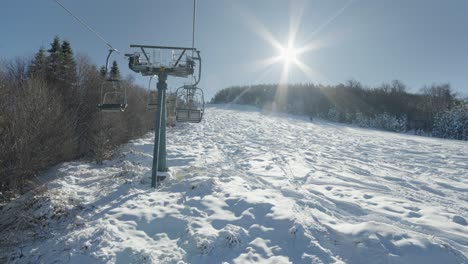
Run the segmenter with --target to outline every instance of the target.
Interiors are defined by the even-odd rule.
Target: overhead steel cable
[[[94,34],[100,39],[112,50],[121,56],[123,55],[116,49],[105,39],[95,30],[92,28],[78,17],[76,16],[59,1],[58,0],[54,0],[57,4],[61,6],[65,11],[77,21],[80,23],[87,29]]]
[[[195,34],[195,27],[196,11],[196,0],[194,0],[193,3],[193,13],[192,34],[192,50],[193,48],[194,50]],[[193,50],[192,51],[192,57],[193,55]]]
[[[192,29],[192,50],[191,54],[192,58],[194,57],[194,53],[195,47],[194,48],[195,38],[195,31],[196,13],[196,0],[193,0],[193,12]],[[194,76],[192,76],[192,80],[196,81],[196,77]]]

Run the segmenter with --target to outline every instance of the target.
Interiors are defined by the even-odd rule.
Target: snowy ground
[[[468,142],[453,141],[368,130],[318,121],[310,122],[306,118],[266,113],[236,106],[234,110],[223,107],[208,108],[204,123],[181,125],[168,131],[168,161],[174,175],[156,191],[150,188],[153,135],[134,141],[123,147],[118,157],[102,165],[80,162],[65,163],[47,172],[54,179],[44,188],[20,198],[2,211],[3,222],[8,214],[9,222],[0,227],[0,262],[43,263],[254,263],[468,263]]]

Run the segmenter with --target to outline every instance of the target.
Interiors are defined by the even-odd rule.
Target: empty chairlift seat
[[[111,54],[116,50],[110,49],[106,61],[106,79],[101,85],[101,91],[100,102],[97,106],[100,111],[109,112],[122,112],[126,110],[127,104],[127,92],[126,85],[122,83],[118,77],[108,73],[108,64]]]
[[[124,112],[127,106],[127,101],[126,88],[118,81],[113,80],[111,81],[107,81],[101,85],[101,99],[98,107],[100,111],[109,112]]]
[[[126,105],[122,104],[99,104],[98,107],[101,111],[108,112],[115,112],[122,111],[122,112],[126,109]]]
[[[176,120],[178,122],[182,122],[197,123],[201,122],[203,117],[204,111],[204,97],[203,90],[199,88],[194,85],[184,85],[176,90],[175,110]]]
[[[202,110],[196,109],[177,109],[176,112],[176,121],[179,122],[184,122],[197,123],[201,122],[203,114]]]
[[[147,109],[156,109],[158,105],[157,102],[158,98],[157,96],[157,92],[155,91],[150,91],[148,95]]]

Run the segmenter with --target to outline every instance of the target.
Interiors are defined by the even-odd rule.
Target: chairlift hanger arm
[[[151,82],[154,77],[154,75],[152,75],[153,76],[150,76],[148,85],[148,89],[150,92],[151,88]]]
[[[186,51],[187,50],[183,50],[183,51],[178,58],[174,65],[174,67],[176,67],[185,53]]]
[[[202,62],[200,54],[200,51],[196,50],[195,50],[197,54],[197,57],[192,59],[197,60],[199,61],[198,72],[198,78],[196,78],[196,81],[194,85],[193,83],[193,86],[197,86],[199,84],[201,77],[202,66]]]
[[[112,54],[112,52],[117,51],[114,49],[109,49],[109,51],[108,55],[106,59],[106,67],[105,71],[106,69],[106,75],[108,72],[108,65],[109,59]]]
[[[143,47],[140,47],[141,50],[147,60],[148,63],[150,63],[150,60]]]

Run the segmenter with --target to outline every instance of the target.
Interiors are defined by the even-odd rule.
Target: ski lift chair
[[[106,59],[106,74],[106,79],[101,85],[101,95],[100,102],[97,106],[100,111],[107,112],[122,112],[126,110],[127,104],[127,90],[126,85],[122,84],[121,80],[112,75],[108,74],[108,65],[109,59],[113,52],[117,50],[111,48]]]
[[[98,106],[99,110],[105,112],[122,112],[126,110],[127,106],[127,98],[126,87],[123,86],[120,80],[112,79],[107,79],[106,82],[101,85],[101,100]]]
[[[149,91],[147,106],[147,109],[153,110],[151,109],[156,109],[158,104],[157,103],[157,91]]]
[[[157,103],[158,98],[157,97],[157,91],[151,89],[151,82],[154,77],[155,76],[151,76],[149,80],[148,88],[148,92],[147,107],[148,110],[152,110],[156,109],[158,104]]]
[[[202,120],[204,112],[204,95],[203,90],[193,85],[184,85],[176,90],[176,106],[175,111],[176,121],[183,123],[185,122],[190,123],[198,123]]]

